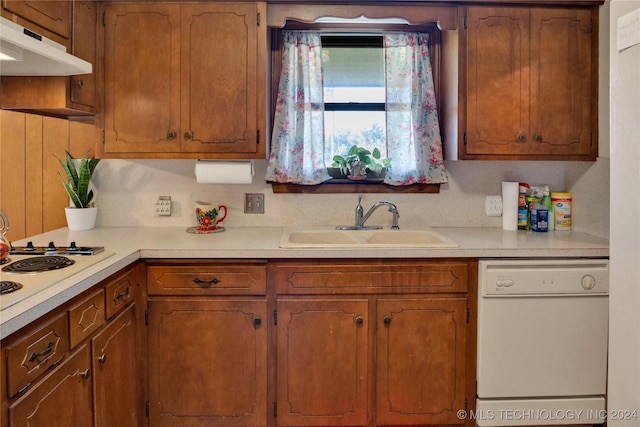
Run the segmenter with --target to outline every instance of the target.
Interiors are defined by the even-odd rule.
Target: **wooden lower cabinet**
[[[278,318],[277,323],[277,426],[362,426],[367,424],[368,362],[368,333],[369,325],[367,299],[314,299],[280,299],[277,303]]]
[[[46,426],[51,427],[92,426],[92,377],[89,347],[85,344],[46,376],[44,380],[29,390],[9,407],[9,426],[34,427]]]
[[[177,297],[151,298],[148,303],[149,317],[148,337],[149,403],[149,424],[154,427],[173,426],[266,426],[267,360],[267,326],[264,321],[267,313],[265,299],[225,299]]]
[[[94,379],[95,427],[136,427],[140,425],[138,368],[136,362],[137,358],[135,304],[131,304],[105,328],[91,340],[92,360]]]
[[[274,350],[276,362],[275,425],[292,427],[315,426],[388,426],[473,425],[473,420],[459,418],[459,410],[472,410],[475,397],[474,327],[470,321],[475,310],[474,262],[462,260],[326,260],[274,261],[269,268],[269,284],[277,288]]]
[[[141,313],[137,308],[145,304],[142,298],[137,299],[142,293],[137,292],[142,271],[137,264],[119,272],[3,340],[0,346],[0,377],[2,381],[0,388],[0,427],[140,427],[145,425],[143,390],[141,386],[147,377],[143,368],[146,352],[140,347],[146,332],[142,324]],[[129,292],[119,300],[124,303],[105,314],[106,299],[111,299],[114,290],[120,289],[127,283]]]
[[[402,425],[461,424],[457,411],[465,407],[466,334],[467,330],[466,312],[467,302],[463,297],[391,299],[378,299],[376,325],[376,425]]]

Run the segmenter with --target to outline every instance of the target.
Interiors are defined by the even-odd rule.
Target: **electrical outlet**
[[[485,211],[487,216],[492,217],[498,217],[502,215],[502,211],[503,207],[502,202],[502,197],[499,195],[487,195],[485,203]]]
[[[245,193],[245,198],[244,213],[255,213],[264,214],[264,193]]]
[[[156,215],[161,216],[171,216],[171,196],[159,196],[156,202],[155,209]]]

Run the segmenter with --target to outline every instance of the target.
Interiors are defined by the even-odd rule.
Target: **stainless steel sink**
[[[457,248],[458,244],[445,236],[431,229],[411,229],[391,230],[387,229],[377,230],[339,230],[327,227],[318,227],[316,228],[292,228],[284,230],[279,247],[284,248]]]

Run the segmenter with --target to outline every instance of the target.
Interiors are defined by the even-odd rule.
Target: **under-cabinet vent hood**
[[[3,17],[0,17],[0,75],[7,76],[59,76],[83,74],[92,73],[92,64],[66,52],[66,47],[56,42],[27,29]]]

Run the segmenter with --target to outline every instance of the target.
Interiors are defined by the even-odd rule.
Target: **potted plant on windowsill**
[[[371,151],[363,147],[359,147],[353,144],[346,156],[335,155],[333,158],[332,168],[338,169],[340,173],[352,180],[362,180],[380,178],[384,178],[385,171],[391,166],[391,159],[387,158],[381,160],[381,154],[379,149],[375,148]],[[329,170],[330,175],[333,174]]]
[[[100,160],[94,157],[87,159],[85,155],[80,159],[77,167],[68,151],[66,151],[66,160],[58,159],[67,177],[66,181],[60,173],[64,187],[70,198],[72,205],[65,208],[65,212],[69,229],[73,231],[78,231],[92,229],[95,225],[97,214],[97,209],[95,206],[93,190],[88,189],[91,179],[96,167]]]

